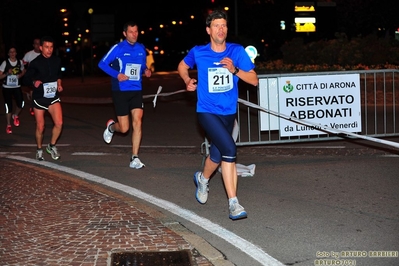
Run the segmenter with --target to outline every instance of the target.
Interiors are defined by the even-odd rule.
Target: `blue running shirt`
[[[111,76],[112,90],[117,91],[137,91],[142,90],[142,76],[146,68],[146,50],[144,45],[137,42],[132,45],[125,40],[114,45],[109,51],[101,60],[98,65],[104,72]],[[117,77],[120,72],[130,77],[129,80],[120,82],[118,81]]]
[[[194,46],[184,58],[184,62],[192,69],[197,65],[198,74],[197,97],[197,112],[202,113],[209,113],[221,115],[228,115],[235,114],[237,110],[238,92],[238,84],[239,78],[231,73],[219,63],[224,57],[228,57],[232,59],[235,66],[245,71],[250,71],[255,67],[245,50],[241,45],[232,43],[226,43],[226,49],[222,52],[214,52],[209,44],[206,45]]]

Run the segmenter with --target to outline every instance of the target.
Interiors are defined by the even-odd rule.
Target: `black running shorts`
[[[142,92],[141,90],[139,91],[112,91],[112,96],[115,108],[116,115],[119,116],[124,116],[129,114],[132,109],[141,108],[142,110],[143,106],[143,103]]]
[[[44,110],[48,110],[48,107],[53,104],[61,101],[59,97],[53,98],[46,98],[42,97],[44,98],[34,99],[33,100],[33,107],[36,108]]]

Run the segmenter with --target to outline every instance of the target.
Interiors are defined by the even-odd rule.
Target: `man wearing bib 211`
[[[225,12],[217,10],[209,14],[206,20],[206,30],[210,38],[210,44],[194,46],[178,65],[178,73],[185,83],[188,91],[197,91],[197,105],[196,109],[198,121],[203,128],[211,143],[209,155],[206,159],[202,172],[198,171],[194,175],[194,182],[196,186],[196,200],[202,204],[207,202],[209,189],[208,184],[209,180],[220,164],[221,164],[223,182],[228,196],[229,218],[235,220],[248,217],[246,211],[239,203],[237,196],[237,185],[238,181],[236,163],[236,145],[232,135],[233,128],[236,117],[238,96],[238,83],[239,79],[254,86],[258,86],[258,77],[254,70],[255,66],[242,46],[238,44],[226,42],[228,28],[227,26],[228,18]],[[198,80],[189,76],[188,70],[196,65],[198,72]]]

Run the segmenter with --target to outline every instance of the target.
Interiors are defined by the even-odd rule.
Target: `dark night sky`
[[[91,22],[86,8],[93,6],[95,14],[106,13],[115,15],[115,38],[122,37],[122,24],[128,20],[137,21],[141,29],[147,29],[151,26],[155,28],[161,23],[169,23],[172,19],[186,21],[190,14],[194,14],[197,20],[192,22],[187,26],[179,27],[177,31],[169,27],[165,34],[170,34],[173,30],[173,37],[169,38],[169,46],[185,46],[190,47],[195,43],[208,41],[210,37],[206,36],[204,20],[207,8],[223,6],[227,3],[233,8],[234,0],[215,0],[213,4],[210,0],[182,1],[152,1],[148,0],[140,1],[109,1],[104,4],[99,1],[69,0],[1,0],[0,17],[0,43],[2,51],[11,45],[17,46],[20,55],[31,48],[32,38],[50,34],[56,39],[61,38],[62,25],[59,7],[66,7],[71,12],[70,26],[72,31],[80,21]],[[258,41],[262,38],[269,42],[274,41],[279,42],[294,37],[289,29],[282,33],[279,28],[279,21],[283,19],[288,21],[293,19],[293,12],[294,0],[261,0],[257,1],[247,0],[237,0],[239,6],[238,11],[238,36],[242,39],[238,41],[251,42]],[[337,30],[344,31],[351,36],[370,33],[380,25],[389,27],[390,32],[393,32],[393,27],[399,27],[399,17],[394,10],[399,10],[399,1],[381,0],[337,0],[336,15],[325,24],[331,26],[331,31]],[[229,13],[230,19],[229,26],[230,40],[235,41],[236,22],[233,9]],[[333,32],[318,31],[319,37],[329,35],[333,36]],[[152,42],[141,35],[139,41],[146,42]]]
[[[74,28],[78,21],[84,21],[89,24],[90,20],[87,10],[89,7],[93,7],[95,14],[104,13],[115,14],[115,31],[121,36],[123,23],[129,20],[134,20],[140,25],[140,29],[144,29],[151,26],[153,27],[162,23],[170,22],[171,18],[176,19],[185,19],[191,11],[197,15],[204,9],[204,1],[186,1],[186,5],[182,5],[182,1],[114,1],[103,3],[99,1],[75,1],[71,0],[67,1],[31,0],[2,0],[2,6],[0,9],[0,22],[3,26],[0,33],[3,37],[0,41],[4,43],[6,47],[14,44],[24,50],[31,49],[32,38],[39,36],[50,35],[57,39],[60,35],[61,23],[61,16],[58,10],[62,7],[67,8],[70,12],[70,27]]]

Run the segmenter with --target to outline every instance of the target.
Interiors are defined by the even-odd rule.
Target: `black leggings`
[[[231,162],[236,162],[236,144],[232,136],[233,129],[236,115],[218,115],[207,113],[197,113],[198,120],[200,124],[203,128],[208,138],[210,138],[211,145],[210,146],[210,158],[213,162],[218,163],[222,161]]]
[[[21,109],[23,108],[24,104],[23,96],[22,91],[20,87],[16,88],[4,88],[4,86],[2,90],[5,103],[5,112],[7,113],[11,113],[13,109],[13,97],[14,97],[17,107]]]

